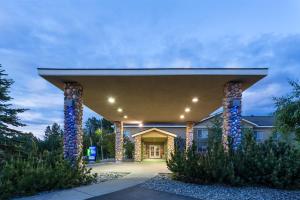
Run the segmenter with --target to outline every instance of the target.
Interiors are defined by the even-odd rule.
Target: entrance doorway
[[[150,153],[149,158],[155,159],[156,158],[161,158],[160,151],[160,145],[151,145],[149,146],[150,150]]]

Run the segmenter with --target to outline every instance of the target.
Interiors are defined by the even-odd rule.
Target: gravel
[[[98,173],[97,179],[97,183],[104,182],[112,180],[121,178],[131,173],[127,172],[100,172],[102,173]]]
[[[159,175],[147,181],[141,185],[141,187],[161,191],[182,195],[204,200],[267,200],[300,200],[300,190],[285,190],[275,189],[263,187],[233,187],[221,185],[203,185],[186,183],[178,181],[172,180],[170,174],[159,174]]]

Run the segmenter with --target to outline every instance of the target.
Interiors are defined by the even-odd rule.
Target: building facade
[[[147,123],[142,126],[138,124],[124,124],[124,136],[129,137],[135,144],[136,151],[135,160],[140,161],[144,159],[168,159],[168,157],[173,150],[172,143],[171,148],[167,145],[174,142],[168,140],[176,140],[176,138],[181,138],[186,140],[186,124],[180,123]],[[262,142],[269,138],[274,131],[274,116],[242,116],[242,135],[244,130],[249,129],[254,135],[255,140],[258,142]],[[198,152],[206,152],[208,145],[208,139],[210,132],[210,130],[214,124],[215,120],[223,121],[221,114],[217,114],[204,119],[197,123],[193,127],[193,139],[196,145]],[[137,142],[137,137],[141,140]]]

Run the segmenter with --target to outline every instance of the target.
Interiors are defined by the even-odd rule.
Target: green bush
[[[206,154],[198,154],[194,145],[186,152],[182,152],[177,150],[172,154],[172,158],[167,163],[168,168],[172,171],[176,179],[187,182],[200,183],[217,183],[233,185],[261,185],[278,188],[300,188],[300,154],[296,147],[289,144],[272,140],[269,140],[264,143],[256,143],[250,133],[246,133],[244,137],[243,142],[239,149],[235,151],[225,151],[221,142],[217,143],[212,143]]]
[[[45,153],[43,156],[43,159],[34,157],[30,157],[26,159],[17,158],[8,160],[4,165],[1,170],[0,175],[0,199],[7,199],[16,196],[31,195],[43,191],[56,189],[60,189],[89,184],[96,181],[97,174],[91,174],[91,169],[87,169],[84,165],[79,164],[75,166],[71,166],[69,162],[63,159],[61,155]]]

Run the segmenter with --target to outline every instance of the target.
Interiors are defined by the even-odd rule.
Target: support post
[[[73,82],[67,82],[64,86],[64,136],[63,140],[64,144],[64,158],[68,160],[73,164],[80,158],[82,151],[82,144],[83,136],[82,123],[83,103],[82,99],[83,89],[81,85],[77,83]],[[81,163],[81,161],[78,162]]]
[[[115,161],[118,162],[122,161],[123,159],[123,122],[117,121],[115,123],[114,121],[115,127]]]
[[[192,146],[193,142],[193,129],[194,123],[192,122],[187,122],[186,125],[186,150],[187,150]]]
[[[239,82],[230,82],[226,84],[225,84],[224,88],[223,109],[223,128],[222,141],[225,149],[228,150],[228,147],[229,143],[228,138],[230,137],[232,141],[232,148],[236,150],[241,143],[241,111],[242,89],[242,84]]]
[[[171,154],[174,153],[174,137],[170,136],[168,136],[167,141],[167,152],[168,150],[167,154],[168,152],[167,156],[167,160],[170,160],[171,158]]]
[[[142,148],[141,150],[142,146],[141,135],[137,135],[139,136],[134,137],[135,150],[134,151],[134,161],[139,162],[142,160]]]

